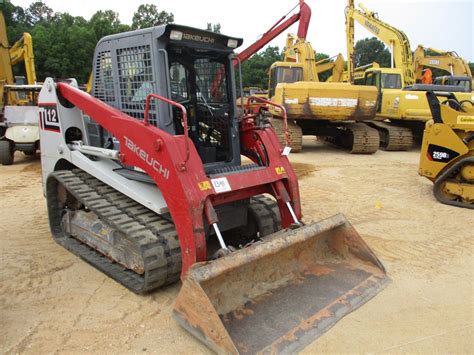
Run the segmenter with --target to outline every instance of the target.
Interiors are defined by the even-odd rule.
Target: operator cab
[[[363,82],[358,84],[364,85],[375,86],[379,89],[401,89],[403,84],[402,77],[400,73],[394,72],[394,73],[377,70],[367,71]]]
[[[167,25],[130,32],[122,33],[106,37],[98,43],[94,57],[94,77],[92,95],[140,121],[144,118],[147,97],[151,92],[167,98],[184,106],[188,116],[188,136],[193,142],[207,172],[212,173],[215,169],[227,166],[240,165],[240,156],[235,87],[233,63],[233,50],[242,44],[242,40],[207,31],[176,25]],[[180,110],[164,102],[152,99],[150,106],[149,122],[172,135],[184,135],[184,128]],[[100,127],[90,127],[89,133],[93,145],[117,148],[118,142]]]
[[[293,63],[289,64],[286,62],[277,62],[272,65],[270,69],[269,90],[269,96],[270,98],[274,96],[276,87],[279,83],[293,83],[303,81],[303,68],[302,64],[297,63]]]

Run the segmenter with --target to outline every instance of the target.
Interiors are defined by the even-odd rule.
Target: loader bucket
[[[174,318],[186,329],[218,353],[287,353],[297,351],[317,338],[340,319],[376,295],[389,281],[383,266],[374,254],[343,215],[339,214],[328,219],[292,230],[282,231],[266,237],[264,241],[211,262],[193,265],[185,277],[173,311]]]

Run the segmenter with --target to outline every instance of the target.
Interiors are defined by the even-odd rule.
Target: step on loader
[[[256,115],[237,116],[233,51],[242,43],[241,39],[178,25],[167,25],[108,36],[99,41],[95,51],[92,96],[79,90],[75,81],[61,82],[46,79],[39,98],[41,139],[42,175],[52,235],[58,243],[135,293],[146,293],[181,279],[183,283],[173,313],[178,322],[211,348],[222,353],[251,353],[268,350],[276,352],[300,349],[329,328],[339,319],[367,301],[382,289],[389,280],[381,263],[343,215],[338,215],[316,223],[303,224],[297,178],[288,159],[288,149],[281,146],[271,126],[258,123]],[[223,77],[217,88],[213,85],[217,74]],[[240,156],[250,159],[252,163],[244,163]]]
[[[431,111],[433,119],[427,122],[424,132],[419,165],[419,174],[434,182],[434,195],[442,203],[455,206],[474,209],[474,103],[469,100],[458,100],[454,93],[428,91],[426,95]],[[439,98],[445,98],[440,104]]]

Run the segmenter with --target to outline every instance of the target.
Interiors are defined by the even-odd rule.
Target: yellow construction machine
[[[21,151],[28,155],[34,155],[39,145],[38,113],[37,98],[41,86],[36,85],[36,76],[31,34],[26,33],[10,48],[3,13],[0,9],[0,132],[0,164],[9,165],[13,163],[15,150]],[[13,66],[23,62],[26,81],[25,85],[19,85],[13,74]]]
[[[459,101],[453,93],[445,93],[427,92],[427,99],[432,113],[433,119],[427,122],[424,132],[420,159],[419,174],[426,177],[434,183],[434,195],[442,203],[455,206],[474,209],[474,101],[464,100]],[[437,96],[444,97],[444,101],[440,102]]]
[[[305,38],[288,34],[283,61],[276,62],[270,67],[269,80],[269,96],[271,101],[284,107],[288,116],[291,145],[295,152],[302,148],[302,135],[314,135],[325,138],[334,144],[348,148],[353,153],[361,153],[370,154],[376,152],[379,147],[379,139],[377,131],[362,122],[375,118],[378,91],[372,86],[359,86],[338,82],[320,82],[318,76],[318,69],[315,57],[315,52],[311,45]],[[281,120],[278,126],[278,120],[272,120],[277,133],[282,131]],[[272,115],[278,117],[283,113],[271,108]],[[280,133],[279,136],[282,141],[283,135]]]
[[[456,92],[460,100],[470,100],[472,96],[471,91],[460,85],[449,85],[440,87],[416,84],[416,79],[412,51],[407,36],[401,31],[380,20],[377,14],[359,4],[360,9],[355,9],[354,0],[349,0],[345,11],[346,15],[346,26],[348,57],[348,75],[350,83],[355,81],[353,60],[354,54],[354,21],[356,21],[386,44],[391,51],[391,68],[369,68],[364,73],[364,79],[357,81],[367,85],[375,85],[379,91],[379,98],[377,110],[377,121],[371,122],[371,126],[377,129],[380,134],[381,149],[389,150],[406,150],[411,148],[413,144],[413,135],[421,135],[425,121],[431,120],[431,112],[426,97],[426,91],[433,90]]]
[[[14,79],[9,50],[9,44],[6,29],[5,21],[4,16],[2,11],[0,9],[0,74],[0,109],[2,109],[4,104],[4,85],[9,85],[14,84]],[[11,92],[11,101],[16,99],[15,95]]]
[[[432,48],[426,48],[419,44],[414,53],[414,64],[415,76],[417,81],[421,80],[422,74],[424,68],[430,68],[442,70],[448,73],[450,75],[445,75],[439,78],[435,78],[434,84],[447,85],[461,85],[467,88],[468,91],[472,91],[472,84],[473,80],[471,71],[466,61],[453,51],[444,51]]]

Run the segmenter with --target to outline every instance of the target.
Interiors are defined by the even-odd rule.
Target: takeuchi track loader
[[[424,132],[420,158],[419,173],[434,182],[434,195],[442,203],[455,206],[474,209],[474,102],[467,100],[459,101],[453,93],[426,92],[427,98],[434,119],[427,122]],[[438,96],[445,99],[441,104],[439,101]]]
[[[308,225],[303,224],[297,178],[273,130],[257,120],[255,115],[237,116],[233,53],[243,40],[184,26],[167,25],[108,36],[99,41],[94,54],[93,95],[80,91],[75,81],[55,82],[49,77],[45,82],[39,98],[40,111],[42,174],[51,231],[55,241],[134,292],[145,293],[182,279],[183,284],[173,311],[175,320],[211,348],[220,353],[245,353],[291,351],[298,350],[330,327],[338,320],[377,294],[389,280],[381,263],[345,218],[339,215]],[[214,86],[216,74],[221,76],[218,87]],[[252,162],[243,163],[241,155]]]

